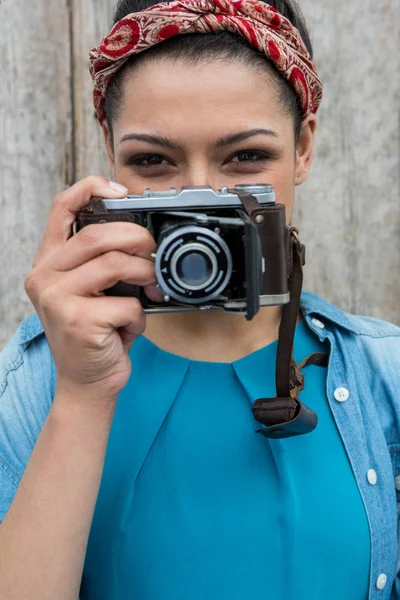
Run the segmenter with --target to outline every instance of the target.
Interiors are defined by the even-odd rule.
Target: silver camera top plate
[[[143,195],[130,195],[122,199],[103,199],[104,204],[108,210],[137,209],[155,210],[159,209],[163,210],[176,209],[178,203],[185,208],[197,208],[202,209],[218,207],[232,208],[243,206],[237,194],[239,192],[246,192],[255,196],[261,205],[267,205],[275,204],[275,193],[271,185],[261,184],[240,184],[231,189],[223,187],[217,192],[209,186],[183,187],[178,191],[173,187],[168,191],[153,192],[149,189],[146,189]]]

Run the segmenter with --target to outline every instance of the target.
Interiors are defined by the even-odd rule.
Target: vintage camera
[[[211,187],[182,187],[178,192],[173,188],[164,192],[153,192],[148,189],[141,195],[130,195],[122,199],[108,199],[94,198],[77,216],[72,229],[73,235],[89,224],[116,221],[127,221],[146,227],[157,242],[157,252],[153,256],[159,288],[165,299],[159,303],[149,300],[141,287],[121,281],[103,292],[108,296],[137,296],[146,313],[153,313],[218,309],[233,313],[245,314],[250,321],[262,306],[287,304],[290,299],[288,288],[288,234],[284,205],[275,203],[275,194],[272,186],[264,184],[244,184],[229,190],[226,186],[215,192]]]

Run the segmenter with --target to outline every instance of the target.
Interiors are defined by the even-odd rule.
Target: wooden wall
[[[319,125],[314,164],[308,181],[298,189],[295,221],[309,250],[305,287],[321,295],[344,309],[400,323],[400,48],[400,3],[393,0],[302,0],[301,4],[311,27],[317,64],[325,85],[325,97],[319,113]],[[53,197],[75,181],[89,174],[109,175],[101,131],[95,119],[91,99],[91,79],[87,69],[87,54],[90,47],[97,44],[110,27],[114,0],[66,0],[49,4],[48,0],[0,0],[0,147],[0,350],[23,318],[34,310],[24,290],[23,283],[39,244]]]

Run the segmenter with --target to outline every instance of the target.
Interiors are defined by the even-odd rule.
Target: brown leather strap
[[[299,371],[306,367],[310,365],[320,366],[323,367],[328,367],[329,357],[327,354],[321,353],[313,353],[307,357],[302,361],[298,367]]]
[[[293,227],[290,232],[290,238],[292,250],[293,262],[293,269],[289,280],[290,302],[282,306],[282,314],[279,332],[276,369],[276,388],[278,397],[289,397],[291,394],[290,378],[291,374],[292,356],[294,337],[299,311],[301,292],[303,280],[303,273],[302,268],[305,263],[305,247],[300,242],[297,236],[297,231]]]
[[[290,302],[283,306],[279,335],[276,368],[276,382],[277,396],[273,398],[262,398],[255,401],[252,408],[255,419],[265,426],[257,432],[269,438],[285,438],[305,434],[314,430],[318,422],[318,418],[315,412],[299,400],[299,393],[304,387],[304,377],[299,370],[306,364],[317,364],[321,359],[309,357],[299,366],[295,363],[292,355],[295,330],[299,311],[301,291],[303,279],[302,267],[305,263],[305,249],[298,239],[297,230],[293,228],[290,231],[290,240],[289,247],[293,260],[293,267],[289,279]]]
[[[289,382],[290,390],[290,396],[295,399],[299,397],[300,392],[304,389],[304,374],[301,373],[302,369],[310,365],[325,367],[328,366],[328,355],[321,353],[314,353],[306,357],[298,366],[293,357],[291,358]]]
[[[254,218],[254,215],[259,211],[261,207],[257,199],[251,194],[247,192],[239,192],[238,195],[248,215],[252,218]]]

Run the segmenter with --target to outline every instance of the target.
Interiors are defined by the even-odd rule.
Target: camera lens
[[[211,249],[204,245],[194,242],[190,242],[183,245],[175,251],[171,259],[171,272],[175,281],[181,286],[186,289],[194,291],[203,289],[209,285],[215,277],[217,272],[217,262],[214,254]]]
[[[210,260],[204,255],[197,252],[190,252],[184,256],[178,261],[176,270],[179,278],[182,282],[188,285],[197,287],[209,281],[212,271],[212,265]]]

